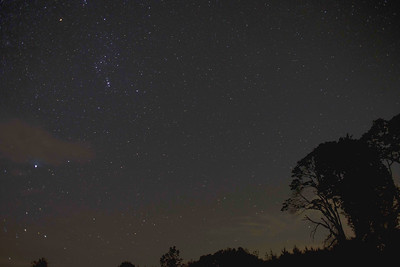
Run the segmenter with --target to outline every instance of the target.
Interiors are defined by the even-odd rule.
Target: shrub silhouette
[[[131,263],[132,262],[124,261],[126,262],[122,262],[119,266],[120,267],[134,267],[136,266]]]
[[[31,267],[47,267],[48,265],[48,263],[46,259],[45,258],[41,258],[37,261],[33,261],[31,264]]]

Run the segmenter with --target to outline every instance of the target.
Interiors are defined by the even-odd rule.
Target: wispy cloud
[[[4,122],[0,122],[0,157],[10,160],[17,163],[23,163],[35,160],[39,160],[51,165],[59,165],[67,161],[86,162],[90,160],[94,157],[94,153],[86,144],[61,140],[55,137],[49,132],[39,127],[30,125],[22,120],[15,119]]]
[[[216,234],[231,235],[234,233],[238,234],[242,234],[244,236],[265,236],[278,235],[282,232],[285,231],[288,226],[287,218],[284,216],[278,216],[275,214],[260,214],[256,216],[242,216],[238,217],[226,224],[221,229],[213,230]]]

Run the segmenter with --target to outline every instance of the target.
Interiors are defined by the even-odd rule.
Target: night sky
[[[46,256],[51,266],[115,266],[127,260],[140,265],[158,265],[159,257],[175,244],[185,261],[229,247],[245,247],[251,251],[259,250],[261,256],[271,249],[278,252],[284,247],[320,246],[323,237],[310,238],[309,225],[298,216],[280,212],[281,204],[290,194],[291,168],[317,145],[350,134],[357,138],[371,127],[373,119],[390,119],[400,111],[400,12],[394,8],[395,1],[191,1],[133,1],[71,0],[67,1],[1,0],[0,8],[0,266],[29,266],[31,261]]]

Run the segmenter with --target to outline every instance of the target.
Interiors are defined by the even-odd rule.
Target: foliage
[[[161,267],[178,267],[182,266],[182,259],[179,254],[180,254],[179,250],[177,250],[175,246],[169,248],[169,251],[160,258],[160,263]]]
[[[390,170],[393,163],[400,163],[400,114],[392,118],[389,122],[383,119],[375,120],[370,130],[361,137],[361,139],[376,149],[379,154],[380,159],[386,164]]]
[[[240,247],[237,249],[231,249],[229,248],[225,250],[221,250],[211,255],[201,256],[199,260],[194,262],[190,262],[187,267],[201,267],[205,266],[210,267],[223,267],[246,266],[262,266],[263,261],[255,255],[251,254],[246,250]]]
[[[333,170],[329,164],[332,159],[329,158],[338,154],[330,152],[336,148],[336,142],[329,142],[319,146],[304,158],[298,162],[296,167],[293,169],[292,174],[293,179],[290,185],[292,193],[292,197],[286,200],[283,205],[282,210],[288,210],[292,212],[317,211],[321,213],[322,217],[318,220],[312,219],[307,215],[304,217],[315,225],[313,233],[321,226],[330,232],[326,240],[330,245],[337,241],[345,240],[345,236],[341,216],[341,200],[334,194],[336,182],[341,179],[340,174]]]
[[[189,267],[239,267],[248,266],[257,267],[290,266],[319,266],[332,266],[351,265],[358,266],[369,265],[373,262],[378,262],[383,266],[393,264],[393,260],[397,259],[398,249],[400,239],[396,239],[396,243],[391,250],[382,251],[377,249],[357,240],[347,240],[338,245],[333,246],[329,248],[305,248],[302,250],[295,246],[291,251],[284,248],[278,256],[272,252],[266,253],[266,260],[260,259],[254,255],[250,254],[247,250],[242,248],[221,250],[213,254],[201,256],[199,260],[190,262],[186,265]],[[400,236],[400,231],[397,231],[396,237]]]
[[[33,261],[31,264],[31,267],[47,267],[48,265],[48,263],[46,259],[45,258],[41,258],[37,261]]]
[[[283,203],[282,210],[297,212],[316,211],[321,215],[320,219],[315,219],[306,214],[305,218],[315,225],[311,234],[314,234],[319,226],[327,229],[329,233],[326,239],[328,246],[347,240],[343,228],[343,216],[347,219],[348,223],[353,230],[357,239],[373,243],[378,246],[383,246],[398,224],[398,220],[400,197],[399,190],[394,184],[390,167],[395,162],[399,162],[400,115],[388,122],[381,120],[375,121],[373,127],[358,141],[348,136],[336,142],[328,142],[320,145],[304,158],[298,162],[292,173],[293,180],[290,185],[292,196]]]

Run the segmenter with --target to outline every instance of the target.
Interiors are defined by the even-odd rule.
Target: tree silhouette
[[[286,200],[283,204],[282,211],[298,212],[311,211],[316,211],[322,214],[322,217],[318,220],[313,219],[306,214],[305,218],[316,226],[311,233],[315,234],[317,228],[321,226],[330,232],[326,240],[331,245],[335,242],[340,242],[346,239],[342,222],[340,204],[340,198],[334,195],[332,190],[334,180],[329,178],[335,173],[325,165],[329,164],[329,159],[324,159],[331,154],[331,150],[337,144],[334,142],[328,142],[320,145],[304,158],[298,162],[296,167],[292,171],[292,180],[290,187],[292,193],[292,197]],[[331,175],[325,174],[330,171]]]
[[[400,113],[388,121],[381,119],[375,120],[370,130],[362,136],[360,140],[368,144],[373,150],[374,148],[379,157],[380,161],[385,165],[393,181],[393,173],[392,168],[393,164],[400,164]],[[393,188],[390,186],[395,199],[392,204],[389,210],[386,210],[386,216],[391,218],[389,223],[385,221],[383,227],[387,236],[379,236],[386,242],[391,239],[395,239],[395,236],[399,236],[398,225],[398,217],[400,213],[400,191],[398,187]]]
[[[398,196],[398,191],[387,168],[382,162],[376,150],[361,140],[343,139],[338,144],[342,156],[332,164],[336,173],[341,175],[340,180],[334,181],[337,185],[333,193],[341,199],[341,205],[350,225],[355,233],[357,239],[370,242],[376,245],[382,244],[385,235],[397,226],[397,213],[396,208]]]
[[[31,264],[31,267],[47,267],[48,265],[48,263],[46,259],[45,258],[41,258],[37,261],[33,261]]]
[[[169,251],[160,258],[160,263],[161,267],[178,267],[182,266],[182,259],[179,254],[180,254],[179,250],[177,250],[175,246],[169,248]]]
[[[382,119],[375,120],[370,130],[361,137],[361,140],[369,144],[370,146],[375,148],[379,154],[379,156],[382,161],[386,165],[390,172],[392,167],[393,163],[400,163],[400,114],[396,115],[389,121]]]
[[[255,267],[260,266],[264,266],[264,261],[260,259],[255,255],[251,254],[246,250],[240,247],[237,249],[229,249],[221,250],[211,255],[200,256],[202,257],[197,261],[187,263],[189,267],[224,267],[245,266],[251,266]]]
[[[121,267],[135,267],[135,265],[130,262],[126,261],[124,262],[123,262],[118,266]]]
[[[346,138],[342,138],[337,142],[328,142],[320,145],[298,163],[292,172],[293,179],[290,185],[292,196],[284,202],[282,209],[294,212],[301,211],[317,211],[322,215],[319,220],[313,219],[307,214],[305,218],[314,224],[313,235],[320,226],[330,231],[325,242],[330,246],[337,242],[343,242],[346,238],[343,228],[343,214],[346,218],[357,238],[364,241],[379,242],[388,230],[397,226],[397,207],[398,191],[388,170],[382,162],[377,150],[362,140],[355,140],[348,136]]]

